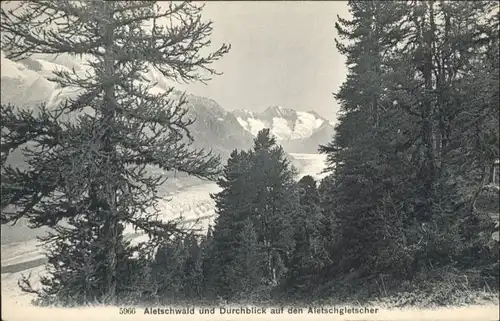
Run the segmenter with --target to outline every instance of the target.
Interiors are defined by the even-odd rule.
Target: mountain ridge
[[[237,118],[242,127],[255,136],[260,129],[265,128],[270,128],[270,130],[284,146],[288,152],[310,152],[310,145],[313,144],[318,146],[325,143],[330,140],[334,132],[334,128],[331,122],[314,111],[300,111],[283,107],[279,105],[272,105],[261,112],[254,112],[246,110],[234,110],[233,113]],[[294,146],[292,150],[287,150],[286,146]],[[299,147],[302,142],[304,144],[304,148]]]
[[[323,141],[319,142],[312,141],[315,133],[319,131],[325,126],[331,126],[328,121],[313,111],[309,112],[298,111],[277,105],[270,106],[260,113],[240,110],[229,111],[221,106],[213,99],[196,95],[189,93],[185,93],[187,102],[187,116],[196,120],[189,128],[194,139],[193,146],[197,148],[210,149],[221,155],[223,159],[227,158],[233,149],[248,149],[252,147],[256,132],[268,126],[287,152],[309,152],[312,148],[304,148],[308,145],[327,143]],[[42,103],[52,106],[56,105],[66,98],[73,97],[79,92],[78,88],[61,88],[51,79],[55,70],[75,71],[85,73],[89,71],[84,59],[61,55],[57,56],[37,54],[19,61],[15,61],[8,59],[2,50],[1,55],[1,103],[11,103],[22,108],[31,108]],[[152,69],[144,74],[146,81],[155,84],[153,92],[165,92],[174,84],[157,72]],[[256,119],[253,130],[244,126],[245,119],[249,120]],[[178,98],[183,92],[175,90],[172,95]],[[285,133],[289,133],[288,137],[283,137]],[[301,143],[303,139],[305,144]]]

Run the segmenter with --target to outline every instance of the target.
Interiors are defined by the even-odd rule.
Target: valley
[[[159,205],[162,210],[164,220],[181,219],[185,227],[196,229],[206,230],[213,221],[214,215],[214,203],[210,196],[211,193],[217,193],[220,189],[216,183],[197,180],[186,177],[181,179],[174,179],[167,181],[165,191],[166,200]],[[27,262],[38,261],[44,257],[36,237],[45,235],[48,229],[31,229],[21,222],[17,226],[1,225],[1,250],[2,256],[1,263],[2,269],[21,271]],[[324,155],[314,154],[293,154],[293,156],[302,166],[299,176],[310,175],[318,179],[324,176]],[[141,234],[135,234],[132,229],[126,229],[126,237],[137,242],[145,237]]]

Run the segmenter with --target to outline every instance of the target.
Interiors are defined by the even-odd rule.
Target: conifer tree
[[[452,264],[465,239],[457,233],[469,204],[474,204],[474,196],[470,187],[480,184],[482,170],[499,153],[492,143],[498,139],[498,129],[493,129],[493,119],[498,112],[498,102],[493,103],[497,86],[486,85],[490,81],[478,82],[475,76],[487,60],[485,56],[492,56],[494,44],[498,39],[498,5],[491,2],[447,2],[443,1],[391,2],[351,2],[349,4],[353,16],[352,20],[340,19],[336,27],[340,37],[348,41],[337,43],[339,51],[348,57],[349,75],[336,96],[342,106],[335,136],[331,143],[323,147],[334,176],[330,183],[327,208],[335,218],[339,235],[339,246],[343,249],[337,265],[339,271],[357,270],[363,274],[390,273],[399,277],[410,278],[425,265]]]
[[[243,222],[252,214],[249,200],[252,187],[248,184],[250,175],[250,156],[247,152],[234,150],[231,154],[223,171],[223,176],[218,180],[218,184],[222,189],[222,191],[212,196],[215,200],[217,217],[215,221],[213,233],[213,238],[210,251],[211,259],[210,266],[211,278],[209,287],[215,290],[215,296],[225,299],[233,297],[237,290],[234,286],[237,282],[239,276],[234,274],[233,268],[239,247],[238,236],[244,226]]]
[[[244,292],[249,296],[256,292],[257,275],[261,275],[260,284],[262,289],[276,286],[285,274],[294,245],[292,220],[296,212],[300,210],[299,196],[295,181],[295,171],[288,161],[282,148],[276,144],[275,138],[271,136],[268,128],[260,131],[255,139],[253,151],[245,152],[233,151],[224,170],[224,176],[218,183],[224,189],[215,195],[217,219],[214,228],[214,234],[212,247],[213,263],[211,267],[218,274],[214,278],[214,286],[217,290],[217,295],[223,299],[246,299],[236,294]],[[247,266],[248,256],[255,257],[254,270],[250,273]],[[257,238],[255,245],[259,250],[250,250],[245,243],[252,242],[254,233]],[[265,290],[259,295],[266,295]]]
[[[330,195],[326,195],[325,209],[329,218],[334,219],[337,225],[336,238],[339,243],[337,247],[342,249],[334,260],[339,271],[348,271],[354,268],[361,273],[372,269],[377,259],[377,250],[386,246],[385,218],[376,210],[386,188],[382,183],[383,177],[391,177],[394,164],[390,163],[386,151],[392,151],[386,138],[394,128],[394,123],[385,121],[393,104],[387,94],[386,82],[389,56],[384,56],[384,52],[393,48],[403,36],[394,28],[400,25],[402,9],[398,2],[383,2],[379,1],[365,2],[350,1],[349,5],[353,17],[352,21],[340,18],[336,28],[340,39],[336,39],[337,49],[348,58],[349,74],[336,96],[341,105],[341,111],[334,138],[331,143],[321,149],[327,156],[329,167],[334,173],[333,179],[329,180],[330,187],[324,189]],[[397,126],[404,126],[406,121],[403,117]]]
[[[199,300],[202,298],[203,290],[203,282],[204,284],[203,275],[202,249],[199,243],[198,237],[192,236],[186,239],[187,253],[185,261],[183,284],[184,290],[184,298],[189,301],[194,300]]]
[[[413,125],[403,129],[401,143],[394,146],[406,154],[409,161],[405,168],[412,167],[414,192],[406,194],[406,198],[400,198],[399,204],[411,204],[412,210],[408,212],[408,218],[417,221],[420,226],[426,225],[416,236],[416,242],[425,245],[414,249],[415,257],[412,263],[412,271],[428,264],[435,266],[456,262],[457,256],[469,237],[460,235],[460,228],[477,225],[477,218],[474,212],[474,205],[477,193],[486,180],[489,167],[498,155],[498,125],[498,100],[491,100],[499,90],[478,81],[479,69],[486,71],[485,64],[492,45],[498,42],[498,3],[484,1],[468,2],[421,1],[412,6],[405,4],[407,28],[404,41],[407,45],[393,55],[388,82],[388,95],[397,102],[395,106],[405,119],[409,119]],[[468,217],[473,219],[466,223]],[[419,242],[430,239],[434,241]]]
[[[293,220],[294,226],[294,235],[295,247],[291,256],[287,281],[288,285],[297,290],[308,285],[310,279],[317,276],[327,263],[329,258],[323,240],[322,227],[325,222],[320,206],[320,197],[317,189],[316,182],[312,176],[306,175],[299,180],[298,185],[300,193],[300,200],[301,210],[296,212]]]
[[[187,245],[182,238],[178,237],[159,247],[155,255],[154,261],[152,265],[152,281],[154,296],[155,299],[172,302],[179,301],[184,298],[185,285],[186,279],[186,262],[189,255]]]
[[[165,170],[177,170],[201,177],[212,177],[217,174],[218,158],[205,152],[190,149],[188,126],[194,121],[185,118],[185,99],[172,99],[172,90],[157,95],[150,90],[153,86],[142,82],[144,73],[153,68],[168,79],[176,81],[206,81],[215,73],[210,64],[224,55],[230,49],[225,45],[212,53],[202,54],[212,30],[212,24],[201,19],[202,8],[190,3],[171,3],[162,6],[155,1],[24,1],[14,3],[14,9],[1,9],[2,48],[8,58],[16,60],[26,58],[33,54],[63,54],[82,58],[90,72],[80,75],[75,71],[55,71],[53,80],[62,88],[75,88],[80,90],[77,95],[52,108],[40,106],[37,111],[19,111],[13,106],[2,106],[2,156],[28,142],[35,142],[36,147],[24,152],[29,168],[23,172],[2,162],[2,189],[9,188],[8,200],[2,199],[2,205],[13,205],[14,210],[2,216],[2,222],[14,222],[22,217],[29,219],[33,227],[46,226],[54,227],[55,233],[43,240],[55,249],[48,257],[53,270],[44,283],[45,295],[56,301],[99,301],[114,302],[117,297],[118,269],[121,260],[135,250],[152,254],[157,245],[174,233],[181,232],[173,222],[159,221],[156,206],[158,199],[157,190],[164,180],[162,175],[153,175],[147,171],[148,165]],[[127,250],[122,238],[124,225],[131,225],[151,236],[148,243]],[[81,288],[101,289],[82,297]],[[80,288],[71,280],[77,275],[82,281]],[[65,219],[69,227],[58,224]],[[71,258],[79,258],[83,260],[76,263]]]
[[[217,297],[216,280],[217,267],[214,263],[215,254],[214,251],[214,247],[213,228],[210,224],[206,235],[203,239],[201,243],[202,257],[201,261],[203,277],[202,291],[204,299],[210,302],[214,302]]]
[[[262,245],[265,252],[266,266],[264,276],[272,286],[277,285],[285,274],[291,252],[294,246],[292,221],[294,213],[300,210],[299,196],[295,181],[296,171],[287,159],[282,147],[276,144],[276,139],[270,133],[269,129],[262,129],[254,140],[254,147],[251,156],[252,170],[248,185],[252,188],[253,193],[249,195],[252,200],[252,206],[254,225],[259,236],[259,241]]]
[[[337,255],[336,247],[339,245],[338,235],[339,236],[337,225],[337,219],[335,209],[335,187],[334,183],[335,175],[330,174],[321,180],[318,187],[319,201],[323,219],[320,231],[324,247],[330,259]]]
[[[236,300],[248,300],[252,301],[259,293],[258,291],[262,284],[263,271],[264,267],[263,253],[261,246],[258,242],[258,237],[251,219],[247,218],[243,223],[242,229],[237,236],[238,244],[238,249],[233,266],[231,267],[237,279],[237,283],[234,285],[237,293]]]

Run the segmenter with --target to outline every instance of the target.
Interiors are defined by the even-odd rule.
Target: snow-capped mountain
[[[60,103],[69,97],[75,97],[80,91],[76,88],[60,88],[50,79],[54,79],[53,70],[75,70],[82,73],[87,73],[91,72],[83,60],[63,55],[56,57],[45,55],[34,55],[27,59],[19,61],[13,61],[7,58],[2,51],[1,56],[1,103],[10,103],[23,108],[34,108],[42,103],[47,103],[49,108]],[[189,128],[191,134],[194,140],[193,147],[198,148],[210,149],[221,156],[223,160],[235,149],[248,149],[252,147],[254,136],[241,126],[235,115],[223,108],[212,99],[188,94],[186,97],[188,114],[187,116],[196,120]],[[173,84],[153,69],[143,75],[147,81],[157,84],[151,91],[164,92]],[[16,164],[23,164],[23,159],[20,151],[14,151],[9,157],[9,162]],[[171,96],[175,99],[180,97],[181,92],[174,92]],[[301,166],[289,155],[290,160],[297,166]]]
[[[41,71],[46,72],[43,69],[42,64],[34,60],[30,59],[27,65],[17,62],[12,61],[6,58],[3,52],[1,52],[0,67],[1,65],[1,79],[0,83],[1,87],[1,102],[15,104],[21,107],[35,106],[41,103],[50,101],[51,98],[56,89],[56,85],[43,76]],[[38,68],[39,72],[36,71]]]
[[[286,141],[282,141],[281,144],[286,151],[290,153],[307,153],[314,154],[318,153],[319,145],[325,145],[332,140],[334,132],[334,126],[330,123],[325,123],[325,124],[308,137],[307,138],[290,140]]]
[[[188,116],[196,120],[189,128],[194,139],[193,146],[197,148],[209,148],[218,153],[224,158],[228,157],[233,149],[248,149],[252,147],[254,137],[241,127],[235,116],[220,106],[218,103],[211,99],[193,95],[187,95],[187,102]]]
[[[271,106],[260,113],[252,112],[245,110],[237,110],[233,112],[240,124],[249,132],[254,136],[263,128],[269,128],[286,150],[291,153],[316,153],[319,145],[327,143],[333,134],[334,128],[330,122],[313,111],[304,112],[285,108],[278,106]]]
[[[13,61],[5,57],[2,51],[1,56],[1,103],[10,103],[22,108],[33,108],[42,103],[47,103],[49,107],[57,104],[69,97],[73,97],[78,93],[78,89],[66,88],[59,88],[52,80],[54,70],[74,70],[84,73],[88,71],[84,64],[78,62],[75,58],[62,55],[56,58],[48,56],[36,55],[20,61]],[[188,117],[197,119],[189,128],[194,140],[194,147],[199,148],[211,149],[225,158],[234,149],[247,149],[252,146],[254,137],[241,126],[234,115],[224,109],[216,102],[210,99],[193,95],[186,95],[187,101]],[[170,87],[171,83],[161,75],[152,70],[144,75],[149,82],[156,83],[153,91],[161,92],[166,90]],[[179,97],[182,93],[174,92],[173,97]]]

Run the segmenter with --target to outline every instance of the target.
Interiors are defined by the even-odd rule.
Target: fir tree
[[[22,59],[34,54],[65,54],[82,57],[91,70],[86,74],[78,74],[74,71],[55,71],[53,80],[60,86],[80,89],[78,95],[51,109],[41,105],[36,113],[16,110],[13,106],[2,106],[2,157],[27,142],[35,142],[36,148],[30,148],[25,154],[29,167],[25,172],[2,164],[2,190],[9,187],[9,199],[1,204],[13,205],[14,210],[4,215],[2,221],[15,221],[22,217],[28,218],[33,227],[46,226],[55,227],[56,232],[43,240],[55,248],[49,258],[54,270],[45,281],[44,293],[54,300],[86,302],[89,297],[81,296],[81,289],[100,289],[91,296],[98,301],[114,302],[117,296],[118,263],[133,250],[148,251],[151,255],[157,245],[174,233],[181,232],[173,222],[166,223],[158,220],[155,205],[159,198],[156,192],[163,180],[162,175],[150,175],[146,166],[155,166],[167,171],[175,169],[200,177],[211,177],[217,174],[218,158],[201,151],[190,150],[184,138],[190,138],[188,127],[194,120],[185,119],[184,99],[173,99],[171,90],[157,95],[149,90],[154,86],[141,84],[144,72],[153,67],[166,78],[181,81],[205,81],[216,72],[209,65],[224,55],[229,49],[226,45],[206,56],[200,53],[209,43],[208,38],[212,30],[212,23],[201,20],[201,8],[189,3],[170,4],[162,7],[155,1],[43,1],[22,1],[12,10],[1,9],[2,48],[9,59]],[[122,238],[123,228],[127,223],[151,236],[147,244],[127,250]],[[78,276],[82,281],[80,288],[72,280]],[[83,257],[81,263],[72,262],[73,257]],[[70,226],[55,225],[63,220]],[[56,293],[55,288],[66,289]],[[80,239],[82,232],[88,234]]]
[[[254,140],[254,146],[251,156],[252,171],[247,185],[254,191],[248,196],[252,199],[253,222],[266,255],[266,266],[264,276],[272,286],[277,285],[282,277],[286,274],[286,268],[292,250],[294,246],[292,220],[294,213],[300,210],[299,199],[295,181],[296,171],[287,159],[281,146],[276,144],[276,140],[270,133],[269,129],[262,129]]]
[[[183,283],[184,291],[184,298],[189,301],[194,300],[199,300],[202,298],[204,281],[203,278],[203,274],[202,249],[199,243],[198,237],[193,236],[186,239],[187,255],[185,262]]]
[[[323,269],[329,258],[323,242],[322,226],[325,222],[320,206],[320,197],[317,189],[316,182],[312,176],[306,175],[298,182],[300,194],[300,200],[301,210],[297,211],[294,217],[294,237],[295,245],[289,265],[288,279],[287,281],[288,285],[294,288],[294,292],[299,291],[305,286],[309,289],[311,289],[309,282],[310,279],[318,276],[319,272]]]
[[[178,302],[185,297],[184,296],[186,277],[186,261],[189,255],[186,245],[187,245],[182,238],[179,237],[174,239],[158,248],[152,267],[152,282],[154,286],[153,290],[155,298],[164,302]]]
[[[212,225],[209,225],[208,230],[206,235],[201,242],[202,258],[201,260],[203,277],[202,293],[205,300],[212,302],[217,298],[215,282],[217,270],[217,266],[213,261],[215,257],[214,249],[213,230]]]
[[[402,31],[396,29],[400,24],[402,9],[398,2],[360,2],[350,1],[349,5],[353,17],[352,21],[339,18],[336,28],[340,38],[346,42],[336,40],[338,51],[346,55],[349,74],[336,96],[341,105],[341,111],[333,142],[321,148],[328,156],[329,169],[333,170],[335,176],[328,182],[330,186],[324,189],[329,195],[323,196],[327,216],[336,222],[338,245],[330,248],[339,248],[338,255],[334,260],[337,271],[348,271],[354,268],[362,273],[372,270],[377,259],[377,250],[387,246],[386,240],[385,219],[376,209],[387,187],[382,184],[382,177],[392,177],[393,164],[388,162],[387,150],[393,152],[386,138],[388,133],[395,129],[393,122],[383,122],[391,109],[392,103],[387,95],[386,80],[388,76],[388,62],[384,52],[392,49],[401,38]],[[404,117],[397,126],[405,126]]]
[[[234,264],[239,247],[238,235],[243,227],[243,222],[252,214],[250,205],[249,196],[251,192],[251,186],[248,184],[250,175],[250,164],[249,159],[250,155],[247,152],[234,150],[231,154],[223,171],[223,175],[218,181],[218,185],[224,190],[212,196],[215,200],[217,217],[214,224],[213,239],[210,252],[212,262],[210,262],[211,279],[209,287],[213,288],[215,292],[215,296],[225,299],[232,298],[238,289],[234,286],[237,282],[239,276],[235,274],[232,268]]]
[[[335,176],[331,174],[322,179],[318,187],[319,203],[323,218],[320,231],[324,247],[329,258],[336,256],[336,248],[339,243],[338,237],[339,235],[337,225],[337,218],[335,214],[335,188],[334,182]]]
[[[493,129],[499,105],[491,99],[499,92],[488,80],[479,83],[475,75],[484,68],[487,56],[495,56],[493,49],[498,38],[498,14],[492,14],[499,6],[489,2],[466,3],[425,1],[413,2],[349,2],[353,20],[338,19],[337,29],[339,36],[347,41],[337,43],[339,51],[347,56],[349,75],[336,96],[342,106],[334,140],[321,149],[328,154],[328,162],[335,175],[325,190],[329,195],[323,197],[325,209],[335,218],[339,236],[337,247],[341,248],[335,270],[346,273],[353,270],[368,277],[374,277],[379,273],[388,273],[399,278],[409,279],[429,265],[435,267],[453,263],[464,244],[464,238],[459,233],[470,204],[474,204],[474,196],[470,187],[480,185],[481,173],[499,151],[492,143],[498,139],[498,129]]]
[[[258,291],[262,284],[263,270],[265,265],[261,246],[258,242],[258,238],[251,219],[247,218],[243,223],[242,229],[237,236],[238,244],[238,249],[232,269],[233,273],[238,282],[234,285],[237,293],[236,300],[246,300],[251,302],[255,299],[258,299],[259,292]]]
[[[299,196],[295,181],[295,171],[286,158],[282,148],[276,144],[275,138],[271,136],[268,129],[264,129],[255,137],[254,149],[248,152],[233,151],[224,172],[224,176],[218,183],[224,189],[215,196],[217,217],[214,232],[212,252],[214,264],[210,267],[217,272],[214,283],[218,296],[224,299],[234,299],[243,291],[250,297],[257,278],[241,274],[248,269],[245,257],[237,253],[251,253],[244,255],[259,256],[254,261],[255,273],[261,275],[260,285],[262,289],[276,286],[286,273],[286,269],[294,244],[292,218],[300,208]],[[253,239],[254,232],[257,238],[256,244],[259,254],[250,250],[241,238]],[[263,296],[268,294],[264,290],[258,295]],[[240,294],[237,299],[243,299]]]
[[[417,221],[421,227],[425,225],[417,239],[430,241],[416,251],[415,259],[412,263],[412,269],[417,270],[428,264],[435,266],[455,262],[457,254],[467,238],[460,234],[461,225],[470,218],[465,226],[477,225],[473,207],[478,193],[471,193],[471,189],[478,191],[487,179],[489,167],[498,154],[498,145],[493,143],[498,140],[498,102],[492,100],[498,90],[490,86],[483,86],[476,76],[481,68],[484,72],[488,54],[498,41],[498,4],[481,1],[472,3],[438,2],[418,2],[415,6],[405,5],[408,28],[405,35],[406,46],[393,56],[388,84],[388,95],[397,102],[396,109],[414,125],[402,131],[403,143],[395,146],[409,156],[409,164],[404,166],[415,173],[414,193],[408,193],[406,201],[401,198],[400,204],[412,204],[413,209],[408,217]]]

